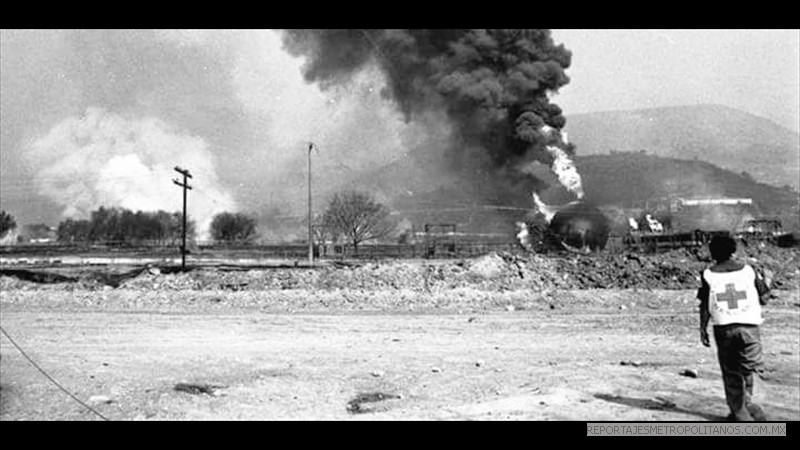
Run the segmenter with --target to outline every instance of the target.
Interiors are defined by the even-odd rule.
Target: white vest
[[[709,298],[709,310],[713,325],[724,325],[735,323],[759,325],[763,322],[759,297],[755,284],[755,272],[748,264],[741,269],[733,272],[714,272],[708,269],[704,270],[703,277],[710,287]]]

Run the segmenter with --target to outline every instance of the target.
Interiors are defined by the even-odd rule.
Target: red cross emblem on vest
[[[728,302],[728,309],[737,309],[739,300],[747,300],[747,295],[745,291],[739,291],[735,290],[735,285],[732,283],[730,283],[725,285],[725,291],[722,293],[716,293],[717,302]]]

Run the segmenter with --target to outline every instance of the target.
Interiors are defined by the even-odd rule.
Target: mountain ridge
[[[765,118],[727,106],[714,104],[702,104],[586,113],[568,115],[566,130],[579,155],[609,154],[613,151],[622,152],[637,152],[643,150],[659,156],[703,160],[735,172],[746,172],[756,180],[778,186],[788,185],[800,190],[800,134]]]

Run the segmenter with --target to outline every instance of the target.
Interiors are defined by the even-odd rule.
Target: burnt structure
[[[549,230],[566,246],[571,249],[584,251],[588,250],[595,251],[604,249],[608,241],[610,230],[609,221],[600,210],[588,203],[581,201],[568,204],[555,213],[549,225]]]

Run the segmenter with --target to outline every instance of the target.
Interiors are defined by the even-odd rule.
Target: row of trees
[[[151,243],[157,245],[176,245],[181,241],[183,231],[182,214],[178,212],[171,213],[163,211],[152,212],[134,211],[122,208],[109,208],[101,207],[97,210],[92,212],[89,219],[67,219],[59,223],[57,230],[58,242],[71,243],[100,242],[112,242],[122,244],[134,244]],[[195,221],[187,221],[187,240],[193,240],[195,235]]]
[[[389,220],[389,209],[376,201],[366,193],[354,191],[343,191],[334,195],[330,200],[324,212],[315,218],[313,225],[316,243],[345,243],[351,245],[357,254],[359,244],[372,240],[382,238],[391,232],[393,227]],[[213,239],[218,241],[238,243],[248,243],[256,238],[256,219],[245,213],[219,213],[213,218],[210,231]]]
[[[324,212],[314,219],[313,227],[316,243],[346,243],[352,245],[356,254],[359,246],[364,242],[384,237],[392,231],[393,227],[388,218],[390,213],[387,207],[377,202],[368,194],[355,191],[343,191],[334,195],[330,200]],[[212,219],[210,232],[213,240],[237,243],[245,243],[253,241],[257,236],[256,230],[257,220],[248,214],[224,212],[217,215]]]
[[[182,214],[178,212],[145,212],[113,207],[101,207],[91,213],[89,219],[67,219],[59,223],[57,229],[57,240],[63,243],[86,243],[109,242],[124,245],[129,244],[178,245],[182,237]],[[345,191],[334,195],[321,215],[316,218],[314,227],[317,243],[344,243],[352,245],[357,254],[359,244],[386,236],[393,228],[388,219],[390,210],[365,193],[354,191]],[[217,241],[233,243],[251,243],[257,238],[257,219],[249,214],[223,212],[214,216],[210,225],[211,238]],[[0,237],[17,226],[13,218],[3,210],[0,214]],[[194,241],[196,234],[196,223],[190,220],[187,224],[187,240]]]
[[[171,213],[163,211],[152,212],[134,211],[122,208],[111,208],[102,207],[90,213],[90,219],[67,219],[59,223],[56,231],[57,241],[64,243],[86,243],[109,242],[120,244],[138,244],[147,243],[157,245],[177,245],[182,238],[182,214],[178,212]],[[230,242],[251,242],[256,236],[256,220],[251,216],[240,213],[225,213],[216,214],[211,223],[211,235],[214,240]],[[0,211],[0,238],[17,228],[16,222],[13,216],[5,211]],[[187,223],[187,240],[194,241],[196,234],[196,223],[190,219]],[[38,223],[37,227],[47,227]]]

